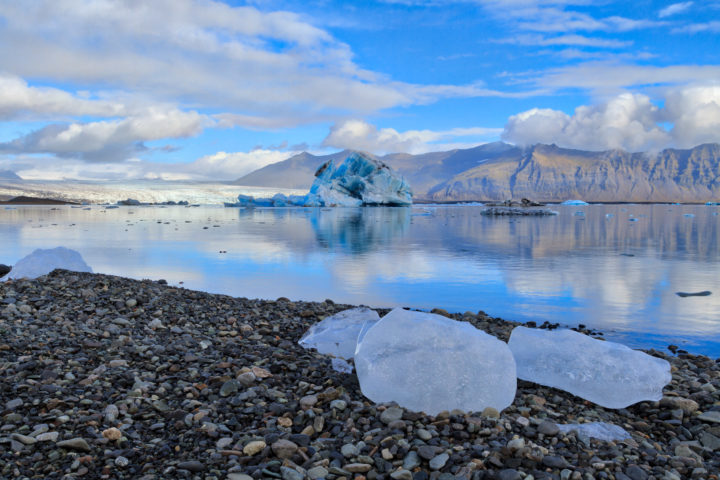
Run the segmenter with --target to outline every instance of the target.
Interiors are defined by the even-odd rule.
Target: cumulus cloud
[[[144,113],[117,120],[110,120],[85,123],[72,123],[67,125],[55,124],[47,126],[6,143],[0,143],[0,153],[18,154],[37,153],[46,153],[92,161],[118,161],[130,158],[136,153],[146,149],[143,142],[167,138],[183,138],[199,134],[204,127],[210,124],[210,120],[205,116],[193,111],[187,112],[175,109],[169,110],[149,108]]]
[[[489,93],[475,85],[416,85],[393,81],[385,76],[359,67],[354,61],[350,47],[295,13],[281,11],[263,12],[251,6],[233,6],[214,0],[156,0],[152,2],[120,2],[109,0],[40,0],[33,3],[0,1],[0,62],[5,70],[27,79],[52,79],[92,89],[98,84],[147,96],[157,102],[182,103],[241,115],[235,119],[260,124],[259,118],[276,118],[275,123],[296,125],[308,116],[366,113],[392,107],[436,100],[450,96],[481,96]]]
[[[661,108],[654,104],[648,96],[640,94],[623,93],[601,104],[577,107],[572,115],[550,109],[532,109],[510,117],[502,134],[503,139],[517,144],[528,145],[539,143],[554,143],[565,147],[591,150],[622,149],[633,151],[656,150],[669,147],[689,148],[702,143],[720,142],[720,86],[696,86],[669,90],[665,97],[665,105]]]
[[[692,6],[694,2],[690,1],[685,2],[675,3],[660,10],[658,14],[659,17],[662,18],[668,17],[682,12],[686,10]]]
[[[246,152],[220,152],[210,155],[204,156],[189,164],[180,166],[178,170],[187,174],[196,179],[200,178],[227,181],[234,180],[262,167],[284,160],[298,153],[294,151],[285,151],[262,148]]]
[[[120,102],[97,99],[85,99],[56,88],[29,86],[25,80],[14,75],[0,73],[0,120],[6,120],[18,118],[23,119],[51,118],[61,116],[89,115],[94,116],[115,116],[128,114],[128,106]]]
[[[409,130],[401,133],[392,128],[379,128],[363,120],[352,119],[336,123],[332,126],[328,135],[323,141],[322,146],[382,153],[404,152],[413,154],[473,146],[484,142],[500,133],[502,129],[480,127],[464,128],[459,128],[443,131],[421,130]],[[448,143],[457,138],[469,138],[465,143]]]

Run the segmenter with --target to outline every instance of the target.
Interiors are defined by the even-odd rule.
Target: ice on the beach
[[[7,278],[19,279],[20,278],[35,278],[49,273],[55,269],[63,269],[81,272],[92,272],[92,270],[85,262],[79,252],[63,247],[59,247],[51,249],[37,249],[33,252],[20,260],[16,263]]]
[[[490,406],[501,411],[512,403],[516,392],[516,371],[514,357],[505,343],[465,322],[460,322],[435,314],[394,309],[368,330],[359,342],[355,355],[355,365],[362,393],[374,402],[396,402],[403,407],[433,415],[445,410],[481,411]]]
[[[571,199],[563,202],[562,201],[562,205],[566,205],[581,206],[588,205],[590,204],[586,202],[578,199]]]
[[[366,330],[380,319],[379,315],[375,311],[365,307],[361,307],[343,311],[324,319],[311,327],[303,336],[298,343],[305,348],[315,348],[320,353],[349,360],[354,356],[359,335],[361,331]]]
[[[671,381],[670,366],[668,362],[614,342],[597,340],[583,334],[570,330],[549,331],[516,326],[511,335],[509,345],[516,361],[518,378],[563,390],[607,408],[623,408],[641,401],[657,401],[661,399],[663,387]]]
[[[626,430],[619,426],[603,422],[592,422],[581,424],[557,424],[560,432],[567,433],[574,431],[581,435],[607,442],[616,441],[623,441],[632,437]]]
[[[341,373],[352,373],[353,368],[352,365],[342,358],[337,358],[335,357],[331,359],[331,365],[334,370]]]

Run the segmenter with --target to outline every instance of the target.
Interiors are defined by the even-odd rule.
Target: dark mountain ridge
[[[525,198],[548,202],[577,198],[597,202],[704,202],[720,200],[720,144],[705,144],[689,149],[666,149],[657,153],[632,153],[621,150],[595,152],[569,149],[543,144],[522,148],[500,142],[495,142],[468,149],[434,152],[417,155],[403,154],[390,154],[378,158],[403,175],[412,187],[416,200],[449,201],[496,201]],[[251,173],[233,182],[240,185],[305,189],[310,187],[318,167],[330,159],[346,157],[348,150],[330,155],[319,156],[303,153]]]

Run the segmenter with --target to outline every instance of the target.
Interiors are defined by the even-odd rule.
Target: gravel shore
[[[643,402],[621,410],[607,410],[561,391],[520,381],[514,403],[502,412],[444,412],[434,417],[387,405],[374,404],[362,396],[355,375],[333,371],[329,357],[301,348],[296,342],[311,324],[352,306],[332,303],[253,300],[191,291],[147,280],[139,281],[104,275],[56,271],[37,280],[0,283],[0,478],[217,479],[394,479],[398,480],[461,479],[717,479],[720,471],[720,362],[709,357],[649,351],[671,362],[673,378],[661,402]],[[559,433],[557,424],[603,421],[625,428],[633,438],[620,442],[604,442],[573,433]],[[515,324],[480,314],[450,315],[506,340]]]

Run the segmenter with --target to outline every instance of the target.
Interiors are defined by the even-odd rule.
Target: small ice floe
[[[639,220],[636,218],[629,218],[629,221],[632,222],[636,222]]]
[[[684,217],[689,218],[694,218],[695,216],[695,215],[691,213],[687,213],[683,215]]]
[[[375,311],[365,307],[360,307],[343,311],[326,318],[312,326],[308,330],[298,342],[305,349],[314,348],[320,353],[346,359],[352,359],[355,353],[359,335],[381,319]]]
[[[506,343],[476,328],[469,323],[457,321],[435,314],[397,309],[393,310],[368,330],[359,342],[355,354],[355,366],[362,393],[373,402],[396,402],[402,407],[435,415],[444,410],[482,411],[489,406],[500,411],[509,406],[515,398],[517,379],[514,359]]]
[[[610,213],[608,213],[604,216],[608,219],[610,219],[614,217],[614,214]]]
[[[575,211],[573,215],[576,216],[581,217],[585,217],[585,212],[581,211]]]
[[[558,424],[559,432],[566,433],[574,431],[578,434],[581,435],[607,442],[622,441],[632,438],[630,434],[623,428],[609,423],[601,422],[593,422],[581,424]]]
[[[80,272],[92,272],[92,270],[85,262],[79,252],[63,247],[58,247],[53,249],[37,249],[33,252],[17,262],[8,276],[8,279],[30,278],[31,279],[47,274],[56,269],[62,269]]]
[[[588,205],[590,204],[586,202],[578,199],[571,199],[565,201],[561,203],[561,205],[565,205],[582,206]]]
[[[659,401],[662,397],[662,389],[671,381],[670,364],[665,360],[651,356],[614,342],[597,340],[581,333],[570,330],[549,331],[524,327],[515,327],[508,343],[516,361],[518,378],[563,390],[607,408],[623,408],[642,401]]]

